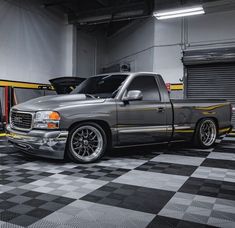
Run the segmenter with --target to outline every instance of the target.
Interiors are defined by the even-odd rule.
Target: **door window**
[[[139,90],[142,92],[143,96],[143,101],[160,101],[160,96],[159,89],[154,76],[139,76],[135,78],[134,78],[127,90],[127,92],[131,90]]]

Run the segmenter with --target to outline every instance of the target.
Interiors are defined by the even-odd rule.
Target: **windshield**
[[[98,76],[92,77],[87,79],[78,86],[75,89],[71,94],[87,94],[100,98],[114,98],[118,92],[121,87],[122,83],[124,82],[128,75],[101,75],[103,76]]]

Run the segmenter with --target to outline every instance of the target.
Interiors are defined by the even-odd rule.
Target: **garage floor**
[[[230,136],[223,139],[213,150],[196,150],[187,146],[175,145],[170,148],[164,147],[128,149],[118,151],[110,157],[106,157],[99,163],[84,165],[31,158],[23,156],[17,153],[8,146],[4,139],[1,140],[0,149],[0,170],[1,174],[0,183],[0,227],[63,227],[69,228],[74,227],[105,227],[109,228],[118,227],[211,227],[202,224],[221,227],[235,227],[235,137]]]

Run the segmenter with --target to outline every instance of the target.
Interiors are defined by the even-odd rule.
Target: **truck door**
[[[137,76],[131,81],[124,94],[126,94],[131,90],[140,90],[143,95],[143,99],[138,101],[130,101],[126,103],[122,101],[118,102],[117,109],[117,121],[118,137],[120,145],[136,144],[155,143],[166,141],[169,134],[166,133],[169,128],[167,124],[167,111],[168,107],[165,102],[162,102],[160,93],[156,78],[152,75],[146,75],[142,76]]]

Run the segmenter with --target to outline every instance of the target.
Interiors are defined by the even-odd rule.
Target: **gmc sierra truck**
[[[217,137],[230,132],[232,111],[231,104],[225,100],[198,100],[194,99],[182,100],[171,100],[164,82],[161,76],[153,73],[115,73],[111,74],[100,75],[88,78],[75,88],[72,93],[65,95],[56,95],[37,98],[15,106],[11,109],[10,118],[10,123],[7,128],[9,142],[14,145],[22,151],[29,154],[44,157],[62,159],[66,156],[76,162],[86,163],[95,161],[101,158],[108,148],[164,143],[182,140],[187,141],[193,140],[196,147],[207,148],[213,146]]]

